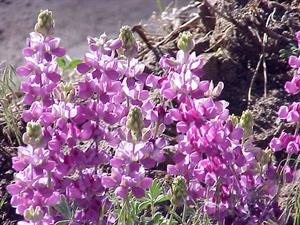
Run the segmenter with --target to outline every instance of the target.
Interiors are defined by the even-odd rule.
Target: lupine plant
[[[36,225],[51,224],[63,225],[96,224],[136,224],[140,221],[158,224],[259,224],[267,223],[278,224],[281,211],[276,201],[280,182],[290,182],[293,178],[293,170],[288,164],[276,167],[271,150],[264,150],[254,146],[252,133],[253,125],[253,117],[250,111],[245,111],[240,118],[229,113],[227,102],[219,99],[224,85],[221,81],[215,86],[212,81],[202,79],[205,60],[192,51],[195,45],[192,35],[188,32],[183,32],[179,37],[176,58],[166,55],[160,59],[161,75],[149,74],[144,71],[145,65],[137,59],[139,46],[129,26],[122,26],[118,39],[110,39],[104,34],[96,38],[88,37],[88,51],[73,71],[77,78],[71,81],[62,79],[64,71],[61,64],[66,56],[66,49],[60,46],[60,39],[54,36],[54,20],[50,11],[45,10],[40,13],[35,29],[27,40],[23,53],[25,61],[24,65],[17,68],[17,73],[25,78],[21,86],[24,96],[23,103],[28,106],[21,116],[27,125],[23,138],[24,146],[19,147],[17,156],[13,157],[13,168],[16,172],[14,181],[6,188],[12,196],[11,203],[24,218],[19,224],[32,224]],[[275,152],[284,149],[291,155],[298,153],[300,141],[299,136],[282,133],[280,137],[272,140],[271,147]],[[299,103],[295,103],[288,107],[281,107],[279,114],[280,118],[299,124]],[[297,93],[300,88],[298,80],[300,60],[292,55],[290,65],[298,70],[292,81],[286,84],[286,90],[290,93]],[[160,168],[166,168],[166,172],[171,180],[171,184],[160,184],[156,178],[153,182],[153,173]],[[300,32],[298,38],[300,43]]]
[[[300,137],[299,133],[300,123],[300,102],[294,102],[288,106],[281,106],[278,112],[278,117],[282,120],[293,125],[295,129],[293,134],[285,131],[282,132],[279,137],[275,137],[271,140],[270,145],[271,149],[275,152],[284,151],[287,156],[282,166],[287,177],[287,181],[297,186],[298,178],[297,172],[299,164],[300,158]],[[300,90],[300,57],[298,57],[293,55],[289,57],[289,63],[290,67],[294,69],[294,74],[292,80],[287,82],[284,87],[286,92],[289,94],[294,95],[298,94]],[[300,209],[298,204],[299,200],[297,193],[295,199],[296,203],[291,204],[291,210],[287,206],[281,217],[285,218],[285,222],[288,218],[287,214],[288,216],[293,210],[294,216],[294,224],[299,223],[299,217]],[[296,35],[299,51],[300,49],[300,30]],[[293,198],[292,195],[294,193],[289,193],[289,198]]]

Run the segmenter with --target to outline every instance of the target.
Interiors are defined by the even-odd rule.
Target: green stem
[[[120,216],[120,221],[121,223],[118,222],[118,224],[123,225],[133,225],[135,220],[134,216],[129,203],[129,199],[128,196],[124,199],[123,200],[123,206],[120,213],[119,218]]]
[[[201,210],[197,210],[195,215],[193,219],[193,223],[191,224],[199,224],[200,213],[198,212]]]
[[[151,201],[151,215],[152,221],[154,218],[155,210],[154,201]]]
[[[124,213],[126,210],[126,203],[124,198],[122,201],[122,203],[123,207],[120,206],[121,208],[120,212],[118,216],[118,224],[121,225],[125,224],[124,221],[126,222],[125,213]]]
[[[171,214],[170,217],[168,224],[169,225],[173,224],[172,223],[173,217],[173,213],[170,213]],[[176,212],[176,207],[177,206],[173,205],[171,211],[172,212],[172,211],[175,212]]]
[[[186,208],[187,210],[186,200],[184,200],[183,212],[182,217],[182,221],[185,225],[186,211],[187,211]]]
[[[160,11],[160,13],[162,13],[164,9],[164,8],[162,0],[156,0],[156,3]]]

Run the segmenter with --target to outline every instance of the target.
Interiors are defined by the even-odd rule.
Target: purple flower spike
[[[26,62],[16,70],[20,76],[27,76],[26,81],[22,82],[21,89],[25,94],[23,102],[29,105],[23,113],[21,118],[29,125],[23,138],[29,146],[18,148],[18,155],[12,158],[13,168],[17,171],[13,182],[6,188],[12,196],[11,202],[19,214],[24,215],[27,224],[53,224],[66,219],[54,206],[61,203],[76,207],[72,213],[72,224],[97,224],[120,223],[119,219],[109,214],[115,207],[109,199],[111,194],[123,199],[130,197],[143,198],[152,185],[152,178],[148,177],[150,168],[165,169],[163,162],[167,159],[166,172],[182,182],[184,194],[172,190],[172,204],[181,207],[184,202],[190,208],[196,202],[204,202],[203,207],[198,208],[201,214],[206,214],[213,223],[256,224],[277,219],[273,206],[276,202],[280,170],[286,170],[286,180],[291,183],[296,176],[292,167],[277,167],[272,160],[271,153],[283,150],[290,154],[299,154],[300,134],[292,135],[284,132],[278,137],[274,137],[270,143],[271,151],[258,148],[253,144],[253,125],[248,129],[243,121],[230,115],[227,101],[218,100],[224,87],[222,81],[215,85],[211,80],[202,80],[204,60],[192,51],[194,44],[191,34],[180,36],[179,49],[175,58],[163,56],[160,61],[160,66],[163,71],[160,75],[148,74],[145,70],[145,66],[136,59],[138,46],[130,27],[122,27],[119,39],[111,40],[104,34],[96,38],[88,38],[89,52],[85,54],[83,61],[72,72],[82,75],[75,81],[67,82],[62,79],[63,72],[56,60],[67,52],[61,47],[59,38],[48,35],[55,22],[47,10],[39,20],[38,32],[31,33],[23,53]],[[296,102],[288,106],[281,107],[278,113],[280,119],[293,123],[298,123],[300,119],[300,104]],[[285,88],[288,93],[295,94],[300,91],[299,57],[294,56],[289,59],[290,65],[297,70],[292,80],[286,83]],[[297,37],[300,43],[300,37],[297,32]]]

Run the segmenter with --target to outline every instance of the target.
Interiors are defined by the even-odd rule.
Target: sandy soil
[[[53,11],[56,23],[56,35],[62,38],[63,46],[67,47],[69,55],[73,57],[81,57],[86,49],[86,35],[97,36],[104,32],[111,36],[115,36],[118,32],[119,27],[125,24],[132,25],[137,23],[150,17],[153,11],[158,11],[158,7],[154,0],[0,0],[0,61],[5,60],[11,64],[18,65],[22,62],[21,50],[25,45],[25,39],[33,28],[36,20],[37,15],[39,10],[48,8]],[[188,0],[177,0],[176,4],[179,6],[187,4]],[[162,0],[165,5],[169,4],[173,0]]]

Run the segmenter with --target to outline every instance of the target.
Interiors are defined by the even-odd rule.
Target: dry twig
[[[155,48],[152,43],[154,43],[153,42],[149,36],[147,32],[142,25],[135,25],[134,27],[133,25],[132,31],[138,34],[143,41],[146,45],[148,49],[152,51],[156,58],[156,61],[159,61],[162,55],[162,53],[159,48]],[[138,55],[144,55],[145,53],[145,51],[143,51]]]
[[[255,79],[256,79],[260,67],[262,63],[263,65],[264,83],[264,97],[268,96],[267,95],[267,70],[265,56],[265,49],[267,44],[268,38],[268,34],[266,33],[264,33],[262,43],[262,52],[259,59],[255,72],[251,80],[248,92],[248,107],[251,100],[251,94]],[[268,18],[266,22],[266,27],[268,26],[271,18],[272,18],[276,11],[276,9],[274,9],[272,13],[268,16]]]
[[[170,33],[161,41],[156,44],[155,47],[156,48],[171,41],[172,40],[174,40],[179,34],[180,33],[187,30],[200,20],[200,16],[198,15],[183,24],[175,30]]]

